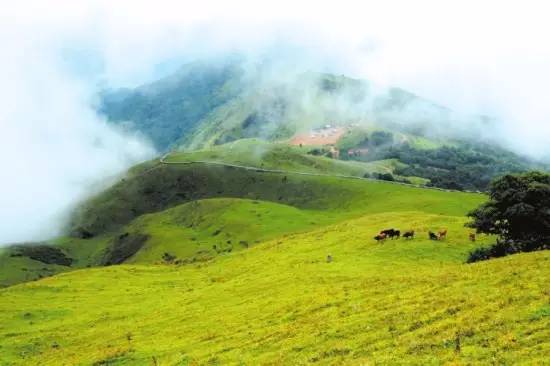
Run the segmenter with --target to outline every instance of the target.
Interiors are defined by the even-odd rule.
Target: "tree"
[[[531,172],[517,175],[506,175],[494,181],[491,185],[489,191],[490,200],[468,214],[474,220],[466,225],[475,229],[479,233],[493,234],[498,236],[497,244],[488,250],[493,250],[493,255],[487,254],[486,257],[503,255],[521,251],[529,251],[548,248],[550,243],[550,175],[539,172]],[[478,256],[485,257],[478,252]]]
[[[389,132],[381,131],[376,131],[371,134],[371,138],[370,141],[374,147],[375,146],[389,145],[393,144],[393,134]]]
[[[395,179],[391,173],[380,173],[377,175],[377,179],[381,180],[390,181],[395,181]]]

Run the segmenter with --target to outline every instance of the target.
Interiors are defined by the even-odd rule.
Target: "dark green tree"
[[[390,145],[393,144],[394,139],[393,138],[393,134],[389,132],[381,131],[376,131],[371,134],[370,143],[374,146]]]
[[[550,244],[550,175],[538,172],[530,172],[517,175],[506,175],[494,181],[491,185],[489,191],[490,200],[468,214],[473,220],[466,225],[475,229],[479,233],[493,234],[498,236],[497,244],[490,248],[484,248],[472,253],[470,260],[474,254],[481,259],[500,256],[521,251],[529,251],[548,248]]]

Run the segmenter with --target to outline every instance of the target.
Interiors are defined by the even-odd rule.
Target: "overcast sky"
[[[114,130],[98,117],[90,106],[98,85],[130,86],[154,79],[182,61],[239,52],[255,56],[274,55],[306,68],[367,78],[383,85],[399,86],[465,113],[483,113],[498,117],[503,122],[495,134],[502,137],[511,148],[537,156],[549,155],[550,75],[549,9],[545,1],[295,1],[162,1],[54,1],[19,1],[0,7],[0,41],[3,45],[0,63],[0,153],[3,170],[0,186],[0,242],[35,239],[54,234],[59,228],[59,217],[93,185],[154,154],[150,147],[137,136],[128,136]]]

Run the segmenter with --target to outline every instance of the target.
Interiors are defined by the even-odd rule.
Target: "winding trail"
[[[224,162],[196,160],[192,161],[166,161],[166,159],[169,155],[169,152],[160,158],[159,163],[167,165],[189,165],[198,164],[216,166],[228,167],[252,171],[261,172],[281,174],[309,176],[328,177],[332,177],[346,179],[362,180],[366,181],[390,183],[394,184],[423,189],[430,189],[448,192],[452,192],[475,193],[479,194],[484,192],[469,191],[465,190],[462,191],[458,190],[445,189],[437,187],[423,186],[419,185],[393,181],[388,181],[370,178],[348,175],[336,174],[329,174],[305,172],[281,170],[277,169],[270,169],[234,164]]]

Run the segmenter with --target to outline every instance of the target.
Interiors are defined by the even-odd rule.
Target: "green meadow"
[[[164,365],[237,364],[488,364],[545,364],[549,352],[548,252],[525,254],[469,265],[463,263],[467,252],[476,245],[465,241],[464,218],[413,212],[373,214],[297,234],[290,234],[267,240],[245,250],[222,253],[209,261],[180,265],[124,265],[80,270],[1,290],[0,315],[0,344],[3,364],[122,364]],[[400,239],[377,245],[372,239],[372,232],[386,226],[418,228],[418,238],[410,241]],[[450,233],[446,242],[427,241],[425,229],[446,226]],[[329,264],[326,259],[329,254],[334,258]]]
[[[5,287],[0,290],[0,365],[478,365],[546,364],[550,351],[550,254],[546,251],[522,254],[466,265],[469,251],[494,242],[492,237],[478,236],[476,242],[469,242],[466,213],[486,200],[482,194],[443,191],[377,181],[267,172],[201,164],[164,164],[152,161],[136,167],[110,189],[82,204],[69,225],[72,232],[93,234],[93,238],[63,237],[49,242],[75,261],[70,267],[44,264],[23,256],[13,256],[10,247],[0,252],[0,279]],[[362,163],[323,166],[325,159],[306,155],[296,147],[253,144],[245,141],[203,151],[168,155],[166,162],[217,161],[275,169],[350,174]],[[415,238],[376,242],[373,237],[382,229],[415,230]],[[430,241],[428,231],[449,230],[446,240]],[[105,266],[107,258],[122,264]],[[252,148],[265,149],[257,155],[250,154]]]

